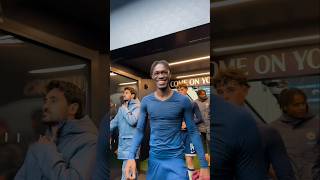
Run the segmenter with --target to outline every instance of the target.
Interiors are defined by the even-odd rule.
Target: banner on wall
[[[191,78],[178,80],[174,80],[170,81],[170,87],[172,88],[176,88],[179,83],[186,83],[188,87],[189,86],[209,86],[210,84],[210,76],[200,76],[202,77]]]
[[[293,76],[306,75],[311,75],[320,74],[320,50],[319,46],[314,45],[310,46],[306,46],[291,48],[280,49],[262,52],[239,55],[232,56],[218,57],[213,61],[214,75],[217,73],[219,68],[224,69],[230,67],[236,68],[242,70],[248,75],[249,79],[258,79],[273,78]]]

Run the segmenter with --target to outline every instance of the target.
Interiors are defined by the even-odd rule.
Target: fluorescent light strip
[[[16,39],[3,39],[5,40],[0,40],[0,44],[20,44],[25,43],[23,41]]]
[[[0,36],[0,44],[17,44],[24,43],[24,42],[18,39],[13,36],[9,35],[2,35],[4,36]]]
[[[191,77],[200,76],[206,75],[210,75],[210,72],[206,72],[204,73],[192,74],[188,75],[178,76],[175,78],[179,79]]]
[[[85,64],[79,64],[79,65],[63,66],[61,67],[49,68],[34,70],[29,71],[29,73],[34,74],[45,73],[60,72],[65,71],[76,70],[84,68],[87,65]]]
[[[110,72],[110,76],[116,76],[119,75],[113,72]]]
[[[210,4],[211,9],[212,8],[216,8],[228,6],[239,4],[248,2],[253,1],[255,0],[224,0],[222,1],[214,2]]]
[[[219,53],[219,52],[223,52],[237,50],[241,50],[250,48],[254,48],[266,46],[276,45],[288,43],[299,42],[304,41],[315,40],[319,39],[320,41],[320,35],[311,35],[309,36],[305,36],[292,38],[276,40],[272,41],[267,41],[255,43],[232,46],[217,48],[213,48],[213,51]]]
[[[4,36],[0,36],[0,40],[9,39],[15,38],[11,35],[2,35]]]
[[[136,82],[129,82],[125,83],[119,83],[118,85],[122,86],[125,85],[130,85],[138,83]]]
[[[196,58],[180,61],[171,63],[168,64],[171,66],[181,64],[192,62],[203,60],[208,59],[210,59],[210,56],[206,56],[202,57]]]

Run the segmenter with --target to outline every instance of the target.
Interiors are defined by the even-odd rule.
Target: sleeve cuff
[[[131,153],[129,153],[128,158],[129,159],[135,159],[135,156]]]
[[[202,168],[208,168],[208,163],[206,161],[205,164],[201,163],[200,166]]]

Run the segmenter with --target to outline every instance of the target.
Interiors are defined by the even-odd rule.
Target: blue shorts
[[[187,132],[188,131],[184,131],[183,134],[184,138],[183,136],[184,140],[184,148],[185,146],[184,150],[185,156],[196,156],[196,151],[194,146],[191,141],[190,137]]]
[[[186,168],[185,164],[185,160],[180,158],[159,159],[158,158],[150,157],[148,161],[148,163],[147,180],[188,180],[187,168]]]

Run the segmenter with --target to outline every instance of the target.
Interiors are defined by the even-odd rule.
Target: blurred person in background
[[[294,180],[294,174],[282,139],[278,131],[270,126],[256,121],[258,129],[261,135],[262,141],[262,146],[264,154],[265,164],[266,171],[270,172],[270,176],[276,176],[277,179],[282,180]],[[214,80],[214,86],[218,95],[225,99],[225,100],[238,106],[249,112],[249,109],[246,108],[245,105],[246,96],[248,95],[250,87],[248,83],[247,77],[242,70],[235,69],[229,68],[224,70],[219,71]]]
[[[137,99],[137,94],[134,88],[130,87],[125,87],[123,93],[123,103],[121,107],[119,108],[117,113],[115,117],[111,120],[110,125],[110,130],[112,131],[116,128],[118,128],[119,134],[119,138],[118,136],[119,142],[117,152],[117,158],[121,160],[123,160],[122,167],[122,175],[121,180],[126,180],[125,175],[125,167],[128,159],[129,151],[133,141],[133,137],[136,130],[136,124],[137,126],[140,110],[140,102],[138,98]],[[135,159],[139,159],[139,153],[137,153],[135,157]],[[137,173],[136,178],[138,175]]]
[[[200,110],[203,121],[202,123],[198,123],[198,128],[200,132],[203,144],[205,149],[206,154],[206,158],[210,163],[210,157],[209,152],[210,152],[209,148],[210,140],[210,102],[210,97],[208,97],[205,90],[201,89],[197,91],[198,100],[197,98],[194,102],[198,105],[198,106]]]
[[[38,141],[30,146],[22,166],[19,170],[15,177],[16,180],[42,180],[47,179],[51,180],[76,179],[91,179],[93,167],[95,160],[96,151],[97,131],[96,127],[89,117],[84,115],[84,95],[81,89],[72,83],[64,81],[52,80],[46,87],[47,92],[44,100],[42,121],[50,127],[47,130],[45,135],[41,136]]]
[[[275,121],[271,125],[279,131],[283,139],[289,156],[293,165],[296,177],[300,180],[311,180],[316,177],[312,177],[312,166],[314,172],[319,172],[319,166],[315,166],[315,160],[319,157],[320,139],[319,132],[320,122],[318,117],[310,113],[307,102],[307,98],[304,92],[299,89],[294,88],[290,89],[286,89],[281,92],[279,97],[279,101],[280,107],[282,111],[282,115]]]
[[[211,117],[214,121],[211,121],[210,128],[212,132],[211,137],[210,149],[211,155],[215,158],[212,158],[212,164],[210,170],[212,179],[217,180],[262,180],[266,178],[266,174],[265,163],[262,148],[262,144],[260,134],[255,121],[251,115],[247,111],[240,107],[230,103],[215,95],[211,95]],[[196,175],[193,179],[197,179]]]
[[[194,146],[191,141],[190,137],[188,136],[187,129],[185,122],[183,120],[181,129],[185,137],[185,143],[184,141],[185,147],[185,154],[186,162],[188,170],[189,179],[191,180],[192,178],[192,174],[194,173],[195,169],[193,161],[193,157],[196,156],[196,152]],[[202,116],[197,103],[191,101],[191,98],[190,101],[192,102],[192,106],[194,117],[193,121],[194,120],[196,125],[202,122],[203,122]],[[187,90],[188,92],[188,87],[186,83],[181,83],[177,85],[177,89],[179,93],[188,97]]]

